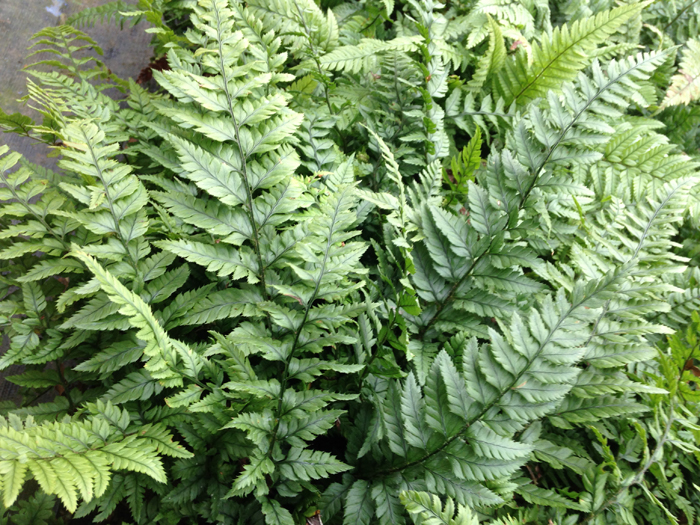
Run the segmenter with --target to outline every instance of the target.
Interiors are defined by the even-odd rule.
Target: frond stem
[[[240,128],[234,113],[232,100],[228,86],[228,78],[226,72],[226,66],[224,60],[224,52],[222,41],[221,17],[216,2],[212,2],[212,7],[216,15],[217,27],[217,40],[223,87],[227,102],[228,107],[228,111],[233,123],[236,140],[241,161],[241,178],[243,182],[246,194],[247,213],[249,217],[253,234],[253,240],[254,248],[259,268],[259,276],[264,300],[268,300],[268,297],[262,253],[260,247],[260,237],[255,218],[253,203],[252,190],[247,175],[247,157],[241,144],[240,133]]]
[[[696,4],[698,0],[691,0],[684,8],[680,10],[674,18],[664,27],[663,32],[666,32],[669,28],[671,26],[689,9],[695,4]]]
[[[540,344],[537,350],[527,364],[506,388],[502,390],[496,398],[484,406],[481,411],[470,419],[452,436],[444,441],[439,447],[417,459],[399,466],[377,472],[372,474],[378,476],[392,474],[422,463],[426,461],[443,450],[462,435],[471,425],[478,421],[493,407],[499,402],[503,395],[518,385],[522,377],[529,369],[531,365],[539,356],[543,350],[548,344],[563,322],[576,310],[596,295],[602,292],[619,278],[619,274],[614,278],[607,281],[588,296],[584,297],[577,303],[572,305],[559,319],[557,323],[549,332],[546,339]]]
[[[306,34],[312,56],[318,70],[320,77],[323,78],[327,76],[323,72],[314,44],[312,40],[310,31],[306,23],[306,21],[300,8],[296,0],[292,0],[298,13],[300,21]],[[331,115],[335,114],[330,102],[328,85],[324,83],[324,93],[326,104]]]
[[[63,245],[65,250],[70,251],[70,245],[66,243],[63,237],[58,235],[48,223],[43,216],[36,214],[28,204],[25,199],[23,199],[18,195],[13,186],[9,183],[4,170],[0,171],[0,176],[5,186],[12,194],[15,200],[21,204],[28,212],[43,225],[49,233]]]
[[[586,103],[572,118],[568,125],[562,130],[554,144],[550,147],[545,156],[536,169],[532,171],[533,175],[532,181],[528,188],[523,195],[518,206],[519,211],[524,207],[531,192],[535,188],[542,171],[550,160],[553,154],[579,119],[601,95],[622,78],[646,62],[646,60],[638,63],[633,67],[626,70],[600,87],[594,95],[588,99]],[[465,274],[452,286],[445,300],[438,305],[436,312],[427,323],[419,332],[417,337],[421,340],[437,319],[447,304],[453,300],[455,293],[474,269],[479,260],[489,253],[494,237],[492,235],[489,245],[482,255],[476,258]],[[501,231],[505,231],[509,228],[507,222]]]
[[[123,245],[130,264],[134,270],[137,277],[138,275],[138,265],[130,252],[128,244],[123,238],[119,229],[119,220],[114,207],[114,203],[109,191],[108,187],[104,180],[103,173],[93,148],[87,135],[82,127],[80,127],[81,135],[82,133],[86,146],[89,150],[92,161],[94,166],[97,171],[99,180],[104,190],[105,196],[115,227],[115,233],[122,245]]]
[[[312,294],[309,298],[307,302],[302,320],[296,331],[292,345],[286,360],[282,380],[280,383],[280,393],[277,406],[275,413],[275,426],[273,430],[267,457],[271,457],[276,442],[277,434],[280,424],[283,398],[289,378],[289,367],[296,351],[301,333],[306,323],[309,313],[318,294],[322,280],[325,274],[333,237],[333,232],[335,223],[340,212],[339,209],[342,197],[338,199],[332,221],[329,227],[329,233],[321,269]]]

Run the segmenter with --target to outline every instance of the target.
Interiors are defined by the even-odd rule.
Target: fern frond
[[[256,0],[249,3],[251,11],[254,15],[283,38],[293,53],[298,52],[310,43],[313,52],[331,52],[338,44],[338,29],[335,16],[330,9],[325,15],[316,3],[310,0],[280,0],[262,1]]]
[[[161,483],[166,483],[166,475],[152,438],[140,433],[127,433],[130,421],[129,414],[107,404],[97,406],[93,422],[83,422],[74,420],[36,425],[31,418],[23,422],[16,416],[0,420],[0,441],[3,451],[0,463],[3,473],[3,495],[5,505],[9,507],[17,497],[24,482],[25,474],[29,469],[46,495],[56,494],[70,512],[76,511],[78,495],[86,501],[101,496],[107,489],[113,470],[129,470],[146,474]]]
[[[200,358],[182,343],[170,339],[153,315],[148,306],[142,299],[130,291],[107,271],[106,271],[91,257],[78,249],[74,249],[74,255],[86,265],[95,276],[103,289],[113,303],[121,306],[120,312],[127,317],[132,325],[139,330],[137,337],[146,343],[143,353],[150,358],[145,368],[158,379],[167,380],[174,384],[181,383],[181,378],[172,371],[178,360],[178,352],[180,359],[184,358],[192,361],[193,365],[189,366],[187,371],[195,376],[201,368]]]
[[[103,24],[108,23],[118,23],[123,30],[124,22],[129,18],[120,13],[129,12],[134,6],[122,0],[116,0],[97,6],[84,8],[67,18],[66,24],[79,28],[84,27],[92,27],[97,23]],[[132,25],[136,24],[139,20],[133,20]]]
[[[667,91],[664,99],[660,107],[660,109],[683,104],[687,105],[691,102],[700,99],[700,43],[696,40],[691,39],[686,42],[686,47],[683,51],[678,73],[672,77],[672,82]]]
[[[27,98],[44,120],[0,112],[0,127],[54,146],[62,173],[43,169],[0,147],[0,321],[7,346],[0,357],[0,369],[20,365],[9,378],[22,405],[0,405],[0,479],[5,521],[43,523],[56,496],[78,521],[275,523],[340,523],[356,525],[514,523],[694,522],[697,424],[698,289],[697,117],[692,106],[696,82],[673,75],[674,41],[688,42],[679,69],[692,74],[699,7],[661,2],[465,0],[332,0],[141,0],[132,7],[119,0],[77,15],[75,24],[147,19],[156,61],[150,65],[157,91],[118,79],[105,68],[94,39],[67,25],[39,32]],[[625,56],[639,47],[663,51]],[[658,96],[672,86],[658,112]]]
[[[476,72],[467,84],[467,88],[471,91],[479,91],[484,85],[488,77],[497,75],[501,69],[505,65],[506,57],[506,52],[502,33],[497,23],[489,16],[488,20],[490,28],[488,49],[486,53],[480,60]]]
[[[477,525],[479,521],[476,515],[467,507],[460,505],[455,506],[454,501],[448,498],[444,506],[438,497],[424,492],[409,491],[405,491],[400,494],[401,501],[410,515],[417,515],[413,518],[415,523],[422,523],[428,525]]]
[[[393,51],[413,51],[417,49],[417,43],[420,39],[414,36],[407,36],[388,41],[383,41],[371,39],[363,39],[359,44],[350,46],[342,46],[322,56],[319,62],[323,68],[332,71],[341,71],[351,73],[366,72],[376,65],[379,53]]]
[[[545,97],[549,91],[559,92],[563,83],[573,80],[579,72],[589,64],[596,46],[604,42],[632,17],[636,15],[646,4],[638,3],[618,7],[612,10],[599,13],[595,16],[576,21],[571,26],[565,25],[555,30],[533,46],[531,66],[521,52],[515,59],[506,62],[506,68],[499,76],[499,87],[507,103],[515,102],[519,104],[524,104],[537,98]]]

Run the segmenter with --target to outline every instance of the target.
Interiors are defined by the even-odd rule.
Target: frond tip
[[[677,74],[673,76],[671,84],[668,89],[660,109],[683,104],[687,105],[700,99],[700,41],[692,39],[686,42],[686,48],[684,49],[679,69]]]
[[[443,506],[441,500],[437,496],[429,494],[425,492],[411,491],[405,491],[400,494],[401,502],[412,517],[416,524],[431,525],[478,525],[479,521],[476,515],[467,507],[455,503],[451,498],[447,498],[445,505]]]

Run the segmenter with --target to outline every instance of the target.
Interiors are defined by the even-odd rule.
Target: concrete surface
[[[25,61],[31,36],[43,28],[64,23],[67,17],[84,8],[105,4],[109,0],[0,0],[0,108],[9,113],[20,112],[36,118],[37,114],[17,100],[26,94],[26,75],[22,70],[23,66],[35,60]],[[126,27],[122,30],[115,24],[98,25],[91,28],[81,28],[100,45],[104,52],[102,59],[113,72],[123,78],[138,77],[140,71],[149,64],[151,56],[149,45],[150,35],[144,32],[144,24],[132,28]],[[55,167],[56,158],[47,158],[48,148],[25,138],[0,132],[0,145],[7,144],[12,149],[21,153],[31,161],[49,167]],[[7,376],[22,372],[22,367],[14,366],[0,372],[0,401],[16,399],[17,387],[3,379]],[[0,342],[0,356],[7,350],[7,340]],[[137,0],[126,0],[132,4]]]
[[[0,0],[0,108],[9,113],[20,112],[33,116],[37,115],[16,100],[26,94],[26,75],[21,71],[24,65],[28,63],[25,59],[31,36],[44,27],[64,23],[67,17],[84,8],[105,4],[109,0]],[[150,61],[151,53],[149,46],[150,35],[144,32],[144,24],[132,28],[126,27],[121,31],[117,25],[108,23],[104,25],[98,24],[91,28],[81,28],[101,46],[105,55],[101,58],[113,72],[122,78],[137,77],[142,68],[146,67]],[[56,162],[45,157],[47,150],[44,146],[33,144],[30,140],[8,134],[0,134],[0,144],[6,144],[25,155],[30,161],[52,167]],[[126,0],[130,3],[136,3],[136,0]]]

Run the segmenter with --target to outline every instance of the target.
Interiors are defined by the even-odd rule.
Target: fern
[[[495,21],[489,17],[490,32],[489,39],[489,44],[487,52],[480,60],[478,68],[474,75],[467,84],[468,88],[473,91],[479,91],[484,85],[489,76],[494,77],[505,64],[506,52],[501,29]]]
[[[8,380],[19,388],[19,403],[0,406],[0,491],[11,523],[57,524],[56,501],[77,521],[146,523],[313,524],[638,523],[695,522],[698,509],[697,414],[698,192],[694,85],[675,70],[693,74],[695,7],[648,3],[489,0],[324,2],[305,0],[140,0],[135,6],[114,2],[78,14],[71,22],[86,27],[98,21],[148,20],[159,65],[151,91],[110,74],[93,39],[68,25],[37,34],[27,100],[43,119],[0,113],[2,129],[52,145],[60,160],[55,174],[0,146],[0,322],[10,347],[0,356],[0,369],[14,367]],[[687,46],[677,58],[672,39]]]
[[[87,27],[91,27],[98,23],[102,24],[119,22],[122,29],[126,18],[122,13],[129,12],[132,6],[124,1],[119,0],[114,2],[109,2],[103,5],[89,8],[85,8],[71,16],[66,20],[67,24],[78,28]]]
[[[683,104],[687,105],[690,102],[698,98],[697,84],[697,79],[700,74],[697,70],[697,64],[700,59],[700,44],[694,40],[688,40],[686,45],[678,74],[674,75],[671,85],[661,106],[662,109],[671,106]]]
[[[86,501],[102,495],[108,487],[112,470],[124,469],[144,473],[161,483],[166,482],[166,476],[156,452],[187,458],[188,453],[168,444],[170,437],[157,427],[141,429],[137,432],[128,432],[130,421],[128,413],[108,404],[98,404],[91,408],[95,414],[88,422],[77,422],[47,423],[36,426],[31,418],[23,422],[15,416],[2,421],[3,456],[2,461],[4,503],[6,507],[12,504],[20,492],[27,470],[31,472],[45,494],[58,496],[70,512],[76,511],[78,493]]]
[[[478,523],[476,516],[474,516],[468,507],[460,506],[456,509],[453,501],[449,498],[443,509],[440,499],[435,496],[431,496],[425,493],[417,492],[405,492],[401,494],[402,502],[406,507],[409,513],[418,515],[420,522],[432,525],[470,525]],[[455,517],[455,511],[459,514]]]
[[[587,66],[597,46],[602,43],[628,20],[635,15],[644,7],[643,2],[619,7],[613,10],[600,13],[597,16],[575,21],[570,28],[566,25],[555,29],[550,36],[545,36],[540,44],[533,45],[532,64],[528,64],[523,53],[518,54],[515,59],[506,62],[506,69],[499,77],[499,86],[505,99],[509,102],[513,101],[523,104],[534,99],[545,96],[551,90],[558,91],[563,82],[573,80],[578,72]]]

